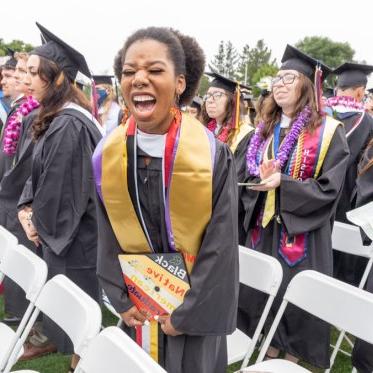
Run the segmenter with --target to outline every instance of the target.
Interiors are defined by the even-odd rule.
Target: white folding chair
[[[5,369],[3,373],[8,373],[16,360],[16,357],[27,337],[40,312],[46,315],[65,331],[73,343],[75,353],[79,356],[83,354],[89,343],[99,332],[101,324],[101,311],[99,305],[88,295],[68,278],[63,275],[57,275],[46,283],[35,302],[35,308],[22,334],[17,343]]]
[[[32,312],[35,307],[35,303],[38,296],[47,279],[47,265],[43,260],[22,245],[14,245],[13,247],[9,247],[2,259],[0,263],[0,272],[11,279],[25,291],[25,296],[29,303],[27,308],[16,331],[4,324],[0,322],[0,372],[2,372],[20,337]],[[23,353],[20,347],[18,354]]]
[[[112,305],[104,290],[102,290],[102,301],[107,310],[118,319],[117,323],[117,327],[119,327],[122,325],[123,321],[121,317],[116,311]],[[104,329],[104,327],[101,328]]]
[[[333,278],[312,270],[307,270],[296,274],[289,284],[281,305],[258,357],[256,364],[242,370],[242,372],[265,371],[277,373],[310,373],[310,371],[296,364],[289,361],[278,359],[269,360],[262,362],[264,357],[288,303],[290,303],[331,324],[356,336],[369,343],[373,343],[373,324],[372,320],[373,310],[373,294]]]
[[[345,253],[367,258],[368,261],[359,284],[359,288],[364,288],[373,263],[373,244],[369,246],[363,246],[360,231],[358,227],[353,225],[347,224],[340,222],[335,222],[332,237],[332,241],[333,249]],[[325,373],[329,373],[335,361],[338,351],[348,356],[351,356],[351,354],[339,348],[340,347],[344,338],[350,346],[353,347],[353,343],[343,330],[341,330],[334,347],[333,345],[333,350],[330,361],[330,368],[324,371]],[[350,215],[348,214],[354,211],[347,213],[347,217]]]
[[[75,371],[77,373],[100,373],[104,372],[111,373],[121,373],[125,372],[138,373],[166,373],[166,371],[152,359],[149,355],[118,327],[113,326],[104,329],[100,334],[96,336],[82,356]]]
[[[18,241],[16,237],[2,226],[0,224],[0,262],[1,262],[7,251],[10,247],[13,247],[17,245]],[[1,272],[0,270],[0,283],[1,283],[4,277],[4,273],[3,275]]]
[[[255,289],[269,295],[266,304],[252,338],[249,337],[238,329],[231,335],[227,337],[228,353],[228,364],[234,363],[243,359],[242,367],[246,367],[254,350],[275,297],[281,284],[283,273],[281,265],[275,258],[245,247],[239,246],[239,274],[240,282],[244,285]]]

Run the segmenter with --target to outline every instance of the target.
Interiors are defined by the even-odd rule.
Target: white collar
[[[20,99],[24,97],[24,94],[20,94],[18,97],[11,102],[11,107],[13,107]]]
[[[165,142],[166,138],[166,134],[161,135],[155,134],[149,134],[144,132],[137,128],[137,144],[140,149],[152,157],[159,158],[163,158],[164,154]]]
[[[282,113],[281,118],[280,127],[283,128],[289,128],[291,122],[291,118]]]
[[[93,122],[93,123],[97,128],[103,137],[104,135],[105,137],[105,130],[100,124],[94,117],[92,113],[88,112],[87,110],[75,103],[71,102],[67,103],[62,107],[65,109],[73,109],[78,111],[84,115],[90,120]]]

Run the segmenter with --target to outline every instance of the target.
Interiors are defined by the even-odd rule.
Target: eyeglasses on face
[[[213,93],[206,93],[203,97],[203,101],[205,102],[210,99],[212,99],[214,101],[218,101],[224,96],[222,95],[227,95],[223,92],[215,92]]]
[[[273,86],[277,85],[281,80],[283,84],[286,85],[292,84],[296,78],[299,78],[299,76],[293,73],[286,73],[286,74],[274,77],[271,82],[272,86]]]

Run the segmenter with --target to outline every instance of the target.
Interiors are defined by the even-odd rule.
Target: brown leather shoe
[[[35,346],[30,343],[25,343],[24,346],[24,352],[22,356],[21,356],[19,360],[21,361],[30,360],[36,358],[38,358],[45,355],[57,352],[57,349],[55,345],[51,343],[48,343],[44,345],[40,346]]]

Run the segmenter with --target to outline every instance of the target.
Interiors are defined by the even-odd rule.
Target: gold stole
[[[254,128],[248,124],[246,123],[242,123],[239,127],[239,129],[235,132],[237,132],[232,140],[232,142],[230,146],[232,153],[236,153],[235,152],[239,144],[247,134],[254,130]]]
[[[317,178],[318,177],[326,155],[331,141],[336,129],[341,123],[329,116],[326,116],[324,125],[325,127],[323,132],[322,137],[319,155],[313,178]],[[274,216],[275,212],[275,202],[276,190],[271,190],[267,192],[262,222],[262,227],[265,228]],[[268,160],[268,156],[273,142],[273,135],[271,135],[271,139],[272,140],[268,141],[266,149],[263,148],[264,160]],[[297,159],[301,154],[298,152],[303,152],[303,147],[297,146],[296,150],[297,152]],[[304,130],[303,130],[300,136],[301,139]]]
[[[213,162],[210,142],[205,129],[197,120],[189,116],[182,115],[178,145],[173,167],[169,191],[170,219],[177,251],[181,252],[186,260],[186,264],[189,274],[200,248],[204,232],[211,218],[212,208],[212,188]],[[150,253],[151,249],[141,226],[128,190],[127,175],[127,164],[128,160],[126,144],[126,135],[129,121],[124,125],[120,126],[111,132],[104,144],[102,154],[102,194],[105,207],[115,235],[124,253]]]

